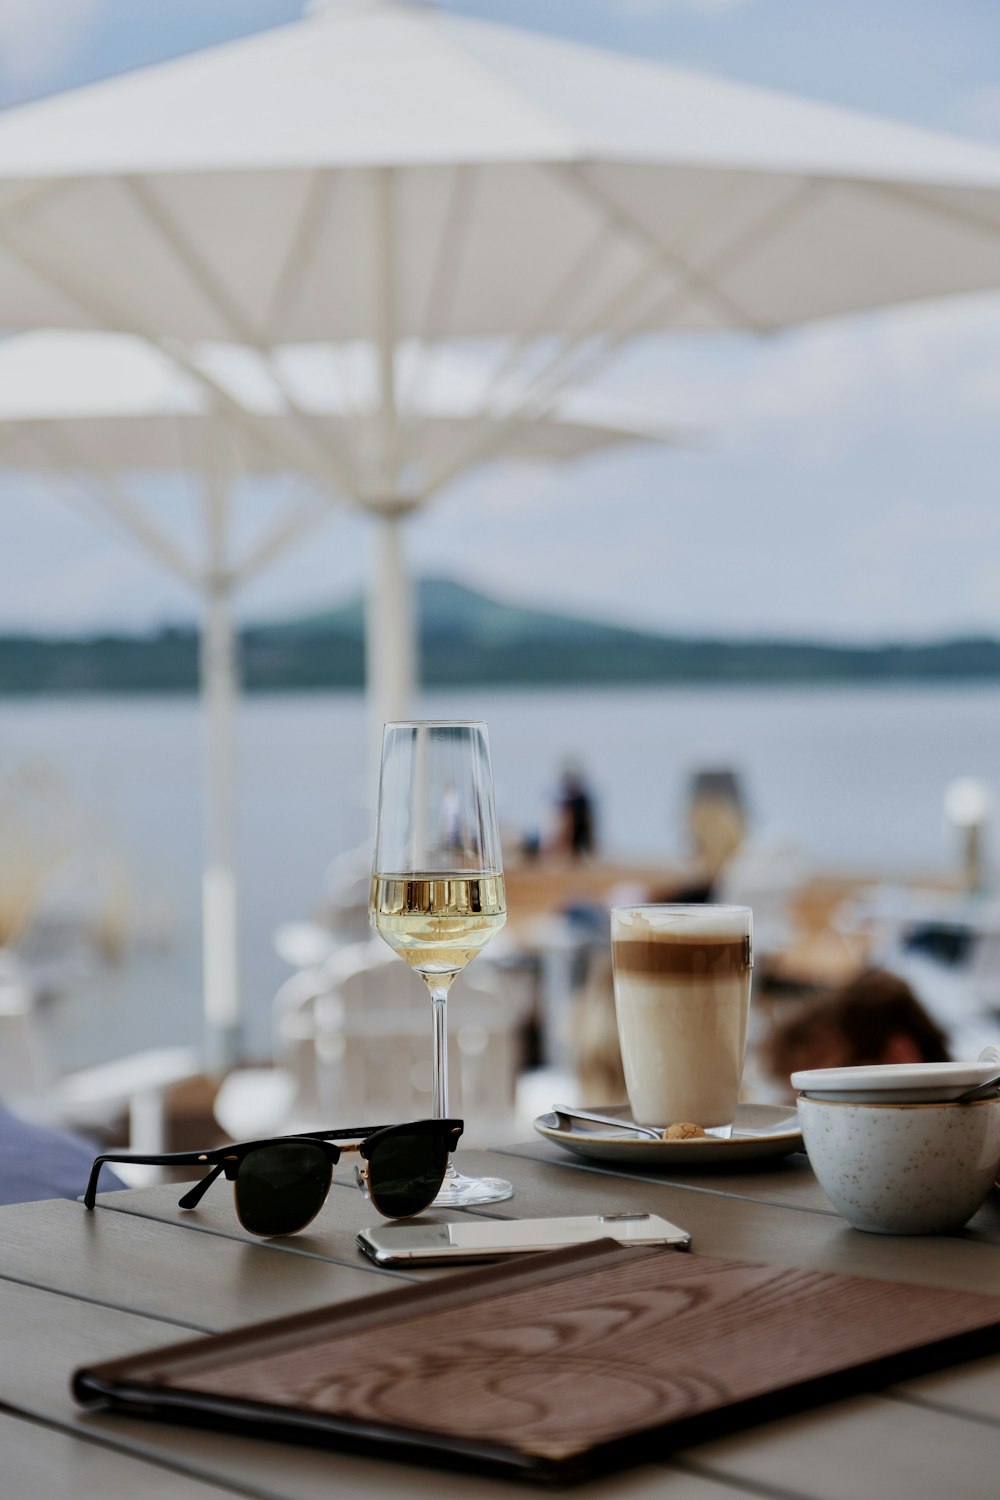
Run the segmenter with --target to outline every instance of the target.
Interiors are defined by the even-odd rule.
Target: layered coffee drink
[[[705,1128],[732,1125],[738,1099],[748,1024],[752,965],[751,911],[746,907],[649,905],[615,908],[612,913],[612,950],[617,1024],[629,1101],[636,1122],[665,1126],[684,1121]]]

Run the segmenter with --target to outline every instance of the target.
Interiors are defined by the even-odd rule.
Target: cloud
[[[991,140],[1000,140],[1000,85],[987,85],[972,91],[959,100],[955,112],[956,121],[959,128]]]
[[[670,344],[649,340],[627,353],[601,384],[601,393],[650,418],[706,432],[710,444],[754,452],[770,449],[779,437],[788,456],[812,464],[857,446],[873,433],[952,430],[957,415],[1000,405],[1000,297],[983,294],[801,329],[762,343],[677,340]],[[650,391],[656,391],[656,409],[650,407]]]
[[[749,3],[749,0],[614,0],[614,8],[621,14],[632,17],[650,17],[662,14],[672,10],[685,10],[698,12],[704,14],[721,14],[736,10]]]
[[[73,55],[94,19],[104,7],[105,0],[0,0],[0,77],[17,84],[43,85],[58,74],[63,66]]]

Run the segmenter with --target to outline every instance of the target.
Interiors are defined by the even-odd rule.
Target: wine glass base
[[[495,1178],[471,1178],[455,1172],[448,1172],[440,1190],[431,1207],[436,1208],[461,1208],[503,1201],[512,1197],[514,1189],[506,1180]]]

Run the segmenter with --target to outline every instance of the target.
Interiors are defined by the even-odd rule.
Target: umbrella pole
[[[375,528],[374,565],[366,598],[366,670],[370,741],[376,750],[372,764],[378,765],[383,723],[411,714],[415,674],[414,614],[410,579],[406,568],[402,537],[403,519],[414,503],[399,496],[396,452],[398,415],[396,373],[397,304],[397,261],[395,180],[393,168],[381,167],[372,171],[375,287],[380,420],[380,464],[378,500],[370,508]]]
[[[210,1073],[222,1072],[236,1061],[239,1051],[239,1009],[237,955],[237,897],[234,864],[234,801],[233,797],[234,727],[237,688],[236,649],[228,588],[213,582],[209,589],[202,623],[201,671],[205,721],[205,858],[202,887],[203,941],[203,978],[206,1067]]]
[[[229,493],[221,470],[220,428],[210,424],[207,443],[204,495],[208,550],[201,642],[201,677],[205,731],[205,850],[202,889],[203,937],[203,991],[206,1067],[210,1073],[222,1073],[238,1059],[240,1051],[239,1019],[237,885],[235,871],[235,721],[238,690],[237,648],[232,612],[232,596],[237,577],[229,568]]]
[[[370,720],[370,740],[378,748],[373,764],[378,765],[383,725],[386,721],[406,717],[411,711],[415,674],[414,628],[411,581],[405,563],[402,532],[405,510],[381,511],[373,516],[375,557],[366,598],[366,671]]]

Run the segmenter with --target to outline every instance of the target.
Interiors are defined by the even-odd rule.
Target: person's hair
[[[808,1049],[825,1039],[834,1038],[842,1044],[844,1066],[882,1062],[891,1039],[903,1034],[913,1042],[923,1062],[949,1061],[945,1034],[927,1013],[905,980],[884,970],[869,969],[830,996],[807,1003],[803,1009],[775,1030],[766,1047],[766,1061],[773,1076],[786,1078],[797,1067],[808,1067]]]

